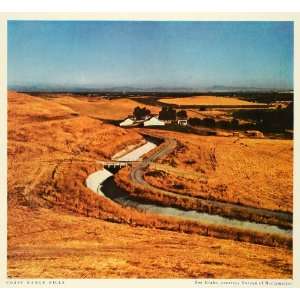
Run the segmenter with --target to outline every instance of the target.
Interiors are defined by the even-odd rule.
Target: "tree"
[[[176,110],[169,106],[164,106],[166,107],[162,107],[162,109],[159,113],[159,119],[164,120],[176,120]]]
[[[145,107],[144,108],[140,108],[139,105],[137,108],[136,106],[133,112],[134,117],[138,120],[142,120],[143,119],[147,116],[150,115],[150,110]]]
[[[215,127],[215,120],[212,118],[204,118],[203,120],[203,124],[205,127],[209,127],[211,128]]]
[[[221,121],[216,122],[217,127],[219,128],[226,129],[230,129],[231,125],[232,124],[228,121],[224,120],[219,120]]]
[[[235,118],[234,117],[231,121],[231,125],[232,129],[238,129],[239,127],[239,120]]]
[[[177,118],[183,119],[187,119],[187,114],[185,110],[181,110],[177,112]]]
[[[201,126],[202,124],[202,120],[200,118],[194,117],[195,118],[190,118],[189,120],[189,124],[193,126]]]

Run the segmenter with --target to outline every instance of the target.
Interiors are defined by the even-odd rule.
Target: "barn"
[[[164,126],[165,124],[165,122],[158,119],[158,118],[154,116],[152,117],[148,120],[144,122],[144,125],[145,127],[150,126]]]

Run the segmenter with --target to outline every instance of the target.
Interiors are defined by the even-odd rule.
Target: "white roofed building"
[[[154,116],[152,117],[148,120],[144,122],[144,125],[145,127],[150,126],[164,126],[165,124],[165,122],[161,120],[158,119],[158,117]]]
[[[120,126],[124,127],[133,125],[135,122],[133,119],[129,118],[126,119],[119,124]]]
[[[188,124],[188,123],[187,119],[177,119],[177,124],[181,126],[187,126]]]

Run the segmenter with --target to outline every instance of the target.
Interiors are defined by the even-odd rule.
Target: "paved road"
[[[222,215],[228,214],[225,216],[237,218],[238,215],[242,220],[242,215],[247,217],[244,219],[257,220],[257,217],[262,217],[264,220],[269,219],[277,220],[276,224],[289,228],[293,228],[292,227],[293,218],[291,213],[280,212],[257,208],[241,205],[221,202],[219,201],[204,199],[188,196],[183,195],[168,191],[152,186],[146,182],[143,177],[144,172],[147,166],[159,158],[169,154],[176,148],[177,144],[175,139],[168,138],[164,138],[164,146],[157,151],[149,157],[144,160],[139,164],[132,169],[130,176],[131,180],[137,183],[144,185],[146,188],[166,195],[184,199],[196,200],[200,202],[202,207],[212,207],[212,211],[216,214],[218,214],[214,212],[222,211]]]

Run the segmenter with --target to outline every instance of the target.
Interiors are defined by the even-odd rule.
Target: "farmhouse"
[[[132,120],[134,119],[127,117],[129,118],[127,118],[119,124],[119,125],[123,127],[130,126],[134,125],[135,121],[136,120]]]
[[[144,125],[145,127],[150,126],[164,126],[165,124],[165,122],[160,120],[155,116],[152,117],[148,120],[144,122]]]

